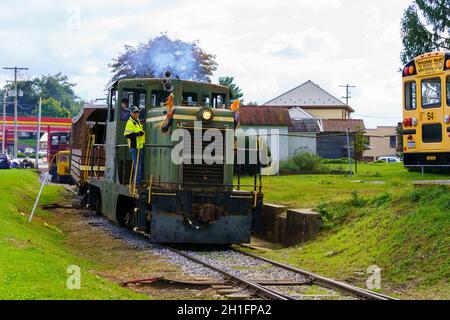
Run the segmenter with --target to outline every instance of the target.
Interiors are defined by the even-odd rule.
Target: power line
[[[355,116],[367,118],[382,119],[394,119],[401,118],[401,115],[397,116],[373,116],[357,114],[354,114]]]

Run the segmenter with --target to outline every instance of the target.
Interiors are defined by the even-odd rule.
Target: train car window
[[[449,76],[446,80],[446,92],[447,102],[447,106],[449,106],[450,108],[450,78]]]
[[[151,102],[150,106],[153,107],[163,107],[167,100],[170,94],[170,92],[165,91],[161,91],[153,90],[151,93]]]
[[[185,106],[197,106],[198,104],[198,97],[197,93],[187,92],[183,92],[182,97],[182,105]]]
[[[441,105],[441,82],[440,78],[434,78],[436,79],[431,79],[423,80],[422,83],[422,107],[426,109],[440,107]]]
[[[220,109],[225,109],[225,99],[226,99],[224,94],[213,94],[212,97],[212,102],[213,108]]]
[[[63,144],[68,144],[69,140],[68,142],[68,137],[66,136],[61,136],[61,138],[60,143]]]
[[[416,82],[409,82],[405,83],[405,106],[406,110],[415,110],[417,109],[417,105]]]
[[[422,130],[422,137],[423,143],[441,143],[442,141],[442,124],[426,124],[428,125],[423,125]]]
[[[59,137],[57,136],[53,136],[52,139],[51,144],[52,146],[56,146],[59,145]]]
[[[109,102],[109,103],[108,121],[113,123],[114,119],[114,114],[115,108],[117,101],[118,97],[118,93],[117,89],[112,89],[110,93]]]

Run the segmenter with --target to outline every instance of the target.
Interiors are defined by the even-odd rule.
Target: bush
[[[307,152],[303,152],[293,156],[287,160],[282,162],[280,165],[281,170],[299,173],[324,173],[328,172],[328,168],[321,163],[322,159],[318,156],[312,153]]]
[[[349,162],[348,158],[342,158],[340,159],[321,159],[321,163],[324,164],[337,164],[339,165],[348,164]]]
[[[375,206],[380,207],[386,204],[389,204],[392,200],[391,194],[387,192],[385,192],[378,196],[373,199],[372,202]]]
[[[21,159],[27,158],[27,157],[24,153],[20,152],[18,152],[17,157]]]

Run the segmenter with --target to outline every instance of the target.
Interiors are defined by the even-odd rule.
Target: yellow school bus
[[[403,109],[404,163],[405,167],[413,169],[418,168],[423,170],[428,167],[450,167],[450,52],[435,52],[418,56],[403,68]]]

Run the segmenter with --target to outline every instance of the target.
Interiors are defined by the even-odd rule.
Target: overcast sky
[[[339,98],[346,92],[339,85],[349,83],[355,86],[350,104],[356,111],[354,118],[364,118],[367,127],[382,125],[394,125],[401,120],[401,75],[397,72],[401,66],[399,56],[401,48],[400,19],[410,0],[385,0],[369,1],[347,0],[245,0],[192,0],[188,1],[132,0],[61,0],[57,1],[41,0],[16,1],[0,10],[0,61],[3,66],[18,66],[29,67],[31,71],[21,72],[21,78],[28,78],[42,74],[64,72],[77,84],[76,93],[85,99],[102,97],[104,88],[111,75],[107,64],[122,51],[125,44],[135,45],[167,31],[170,37],[188,41],[199,40],[202,48],[216,55],[219,66],[214,79],[220,76],[233,76],[244,91],[246,101],[256,101],[261,104],[310,79]],[[0,84],[11,77],[12,73],[1,70]]]

